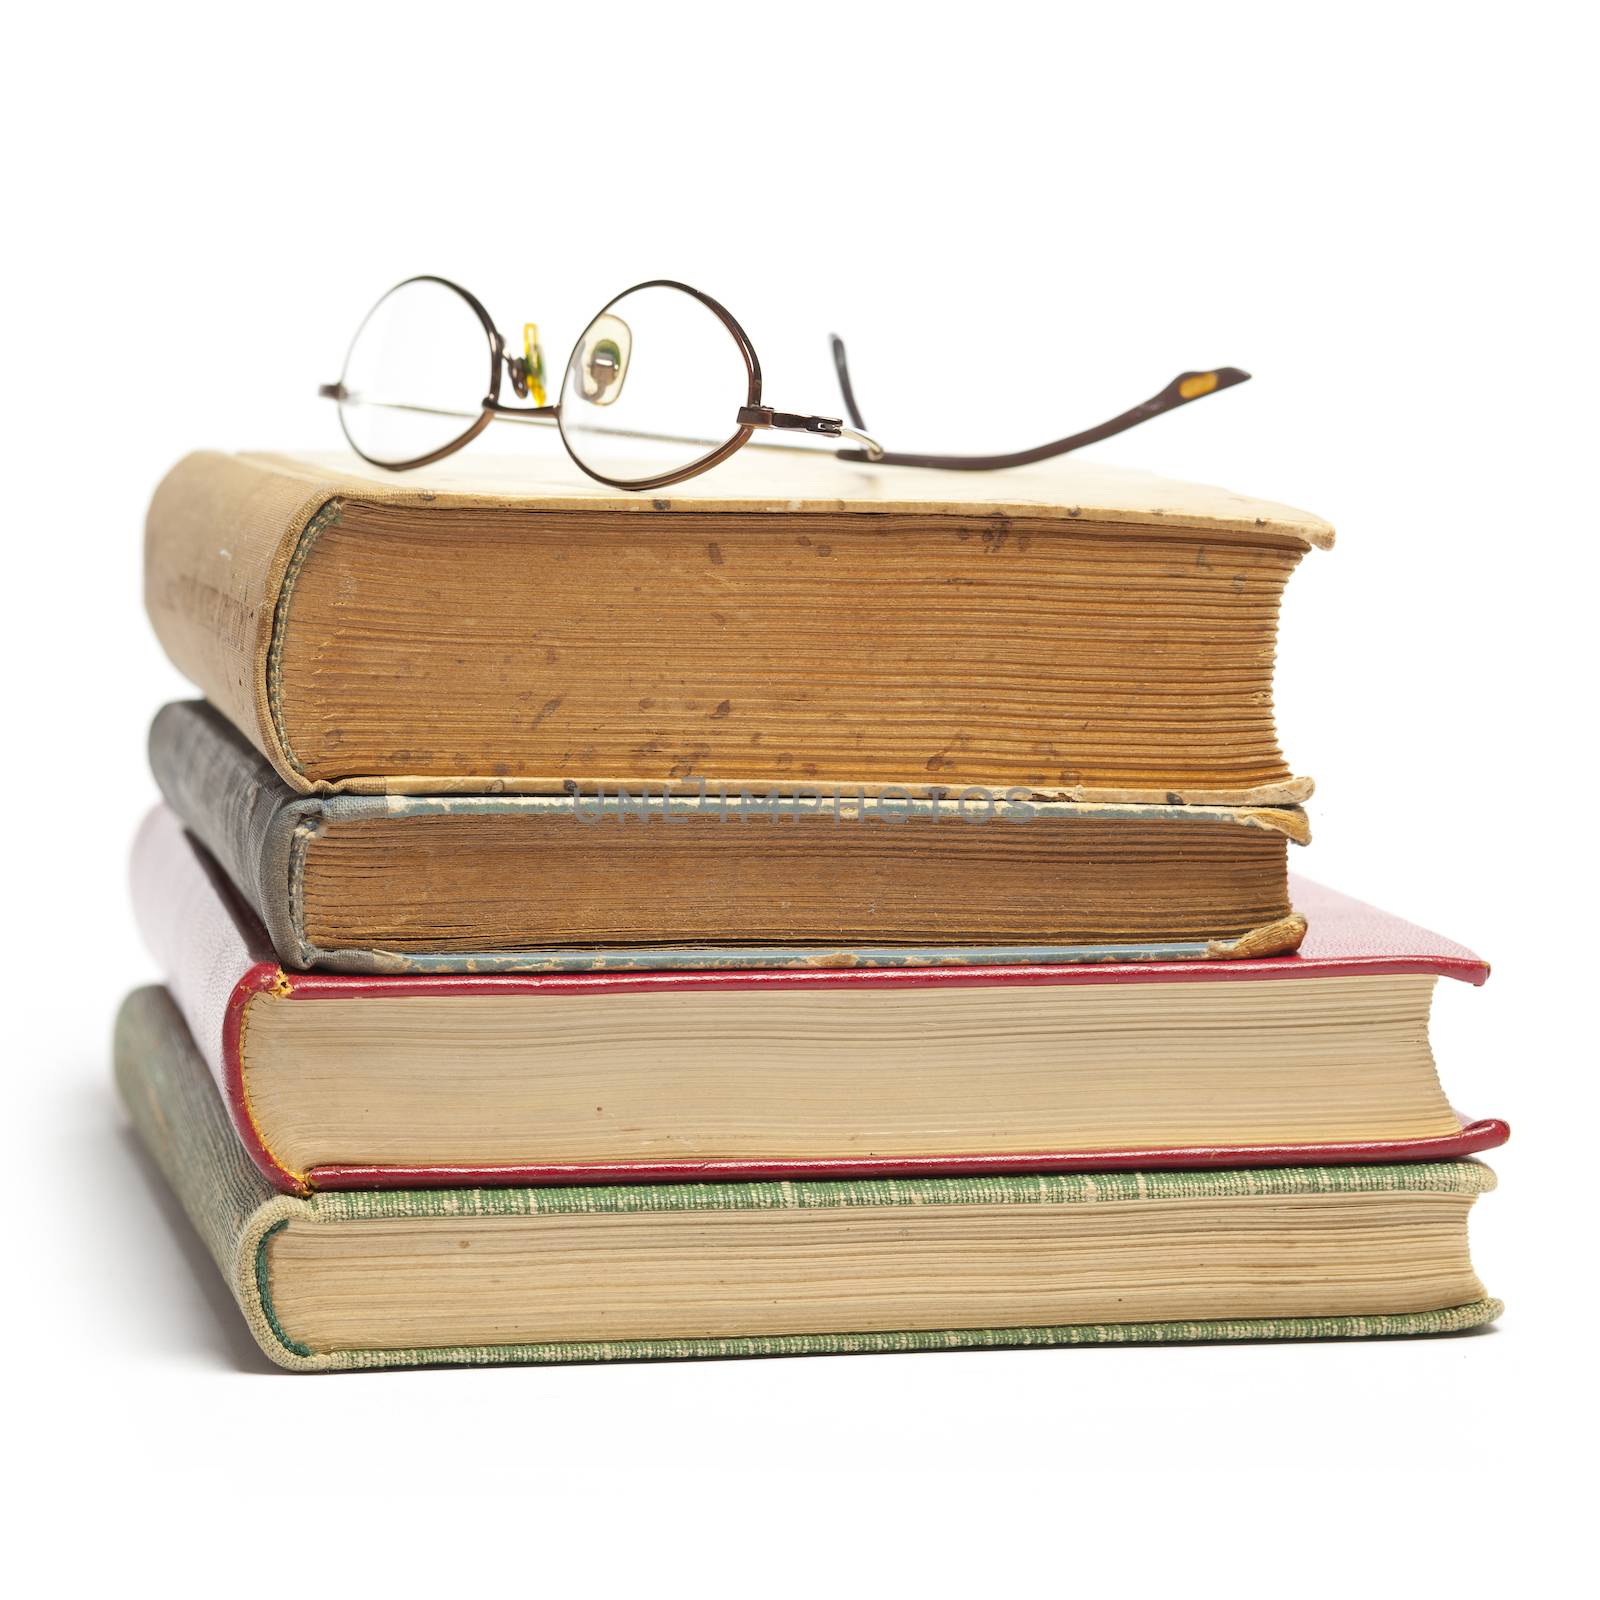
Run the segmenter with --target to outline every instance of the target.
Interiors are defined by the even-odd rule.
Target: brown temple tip
[[[1191,401],[1249,380],[1251,374],[1234,366],[1210,370],[1184,372],[1175,379],[1168,392],[1173,404]]]

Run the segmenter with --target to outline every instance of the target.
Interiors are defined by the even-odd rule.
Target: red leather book
[[[143,933],[255,1165],[280,1190],[619,1183],[1324,1165],[1455,1158],[1504,1143],[1506,1123],[1457,1117],[1442,1098],[1424,1036],[1432,979],[1484,983],[1489,967],[1464,947],[1334,891],[1295,879],[1294,904],[1310,923],[1298,953],[1248,960],[1059,965],[392,976],[285,972],[259,922],[202,849],[164,806],[148,818],[134,851],[134,902]],[[1150,1136],[1105,1139],[1119,1116]],[[1041,1140],[1036,1131],[1066,1128],[1087,1136]]]

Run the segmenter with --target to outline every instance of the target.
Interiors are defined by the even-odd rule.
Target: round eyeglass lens
[[[470,433],[479,421],[495,375],[494,350],[487,327],[474,304],[452,285],[425,276],[400,283],[377,303],[359,328],[346,360],[339,400],[340,421],[351,446],[368,461],[387,466],[404,466],[449,449]]]
[[[596,478],[626,486],[646,484],[694,465],[724,447],[741,432],[737,412],[749,400],[750,372],[741,343],[723,319],[696,295],[670,285],[648,284],[622,294],[595,317],[576,344],[564,375],[558,417],[567,448],[579,465]]]

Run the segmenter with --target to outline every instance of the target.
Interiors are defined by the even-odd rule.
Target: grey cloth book
[[[711,791],[689,779],[667,792],[571,786],[565,794],[307,794],[293,791],[249,741],[207,702],[178,702],[158,713],[150,734],[150,764],[167,803],[230,878],[263,923],[285,967],[371,973],[541,972],[691,968],[982,966],[1111,960],[1180,961],[1275,955],[1298,948],[1307,924],[1292,906],[1286,850],[1309,836],[1299,808],[1116,804],[1038,800],[1021,791],[940,794]]]

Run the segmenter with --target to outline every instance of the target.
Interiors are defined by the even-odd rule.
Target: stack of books
[[[1435,980],[1484,981],[1485,964],[1451,942],[1288,874],[1312,786],[1286,765],[1272,721],[1278,602],[1294,569],[1332,530],[1308,514],[1222,492],[1079,463],[996,475],[857,468],[800,453],[761,463],[749,452],[664,499],[478,461],[393,478],[341,458],[193,455],[168,475],[148,517],[145,601],[168,655],[206,696],[159,712],[149,748],[163,802],[142,827],[132,873],[138,917],[165,983],[130,995],[117,1021],[116,1073],[134,1120],[271,1358],[292,1369],[1454,1332],[1496,1316],[1467,1258],[1467,1215],[1505,1124],[1458,1118],[1441,1091],[1426,1031]]]

